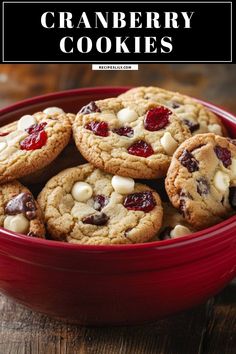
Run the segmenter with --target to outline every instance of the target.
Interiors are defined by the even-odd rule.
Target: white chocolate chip
[[[61,114],[65,112],[60,108],[58,107],[49,107],[45,109],[44,109],[43,113],[47,114],[48,115],[57,114],[55,113]]]
[[[118,118],[120,122],[125,123],[129,123],[137,119],[138,118],[138,114],[133,110],[127,107],[120,110],[117,114],[117,118]]]
[[[29,220],[22,214],[18,214],[16,215],[8,215],[4,220],[4,228],[5,228],[12,231],[20,233],[27,233],[29,229]]]
[[[217,171],[214,177],[214,178],[213,182],[215,186],[219,191],[224,193],[229,187],[230,183],[230,179],[229,175],[221,171]]]
[[[133,179],[128,177],[123,177],[115,175],[115,176],[112,177],[112,181],[111,182],[112,186],[117,193],[121,194],[125,194],[132,193],[134,189],[134,185],[135,183]]]
[[[220,125],[218,124],[212,124],[208,125],[208,131],[217,135],[222,135],[222,129]]]
[[[88,183],[84,182],[76,182],[73,187],[71,193],[74,199],[80,202],[86,201],[92,196],[93,192],[92,188]]]
[[[178,224],[178,226],[177,224],[171,232],[170,231],[170,236],[173,238],[177,238],[191,233],[191,231],[186,227],[182,225]]]
[[[16,145],[22,140],[29,135],[28,134],[28,133],[24,131],[17,130],[13,132],[12,132],[6,136],[6,139],[8,146],[12,146]]]
[[[236,159],[232,158],[232,161],[230,167],[231,175],[233,179],[236,178]],[[0,149],[1,151],[1,147]]]
[[[21,117],[18,122],[17,127],[18,130],[22,130],[23,131],[35,124],[37,123],[35,117],[31,115],[25,115]]]
[[[1,143],[0,141],[0,152],[6,148],[7,146],[6,142],[2,141]]]
[[[165,132],[161,139],[160,138],[160,142],[164,149],[168,155],[173,155],[174,151],[177,149],[178,145],[177,141],[175,140],[169,132]]]

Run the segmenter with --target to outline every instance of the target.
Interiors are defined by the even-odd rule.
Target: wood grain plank
[[[229,65],[225,64],[164,64],[157,64],[153,65],[139,64],[139,71],[91,71],[91,65],[87,64],[74,65],[70,64],[66,70],[67,76],[64,70],[64,78],[60,78],[60,89],[66,89],[90,86],[102,86],[106,85],[113,86],[133,86],[154,85],[165,88],[169,90],[178,91],[200,98],[211,101],[216,104],[225,106],[232,110],[236,111],[235,91],[236,75],[236,64]]]
[[[0,64],[0,90],[1,94],[0,107],[12,102],[37,95],[49,92],[82,87],[95,86],[123,86],[156,85],[170,90],[179,91],[200,98],[211,101],[216,104],[222,105],[236,112],[235,90],[236,76],[236,64],[161,64],[150,65],[140,64],[138,71],[92,71],[91,64],[51,64],[47,65],[33,64],[24,65],[16,64]]]
[[[230,285],[213,301],[212,299],[206,304],[155,323],[141,326],[121,327],[85,327],[68,324],[51,319],[46,316],[31,311],[9,299],[4,296],[0,296],[0,353],[8,354],[52,354],[97,353],[112,354],[123,353],[131,354],[135,353],[146,354],[185,354],[234,354],[236,350],[236,314],[235,285]]]
[[[18,64],[0,64],[0,93],[1,91],[0,107],[2,107],[12,103],[13,102],[32,97],[38,95],[52,92],[56,91],[60,89],[60,82],[62,77],[67,76],[67,66],[56,64],[43,65],[35,64],[24,65]]]
[[[66,324],[49,318],[43,315],[35,313],[19,305],[5,297],[1,295],[0,330],[0,353],[8,354],[13,353],[53,354],[96,353],[113,354],[122,353],[142,353],[147,354],[158,353],[179,354],[188,353],[197,354],[202,331],[202,325],[205,321],[205,305],[178,315],[148,325],[127,327],[103,327],[99,328],[93,327],[89,328]]]
[[[206,329],[202,346],[201,354],[213,353],[216,354],[236,354],[236,286],[235,282],[228,287],[220,294],[216,297]]]

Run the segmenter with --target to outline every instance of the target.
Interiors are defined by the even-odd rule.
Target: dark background
[[[66,324],[51,319],[46,316],[31,312],[0,294],[0,354],[126,354],[236,354],[236,284],[232,283],[222,292],[214,298],[196,308],[155,323],[141,326],[113,328],[109,327],[99,328],[89,328]],[[235,89],[236,85],[236,65],[232,64],[183,64],[139,65],[139,71],[91,71],[91,65],[54,64],[50,65],[16,65],[6,64],[0,66],[0,106],[2,107],[22,99],[50,92],[73,88],[104,85],[117,86],[157,85],[171,90],[175,90],[219,104],[236,113]]]
[[[139,71],[92,71],[92,65],[88,64],[16,64],[0,64],[0,107],[15,101],[50,92],[75,88],[93,86],[125,86],[156,85],[171,90],[178,91],[203,99],[208,100],[218,105],[222,105],[236,113],[236,64],[139,64]]]

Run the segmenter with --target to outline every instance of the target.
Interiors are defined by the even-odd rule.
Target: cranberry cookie
[[[194,136],[189,139],[180,146],[176,151],[173,157],[165,182],[167,192],[172,203],[182,214],[187,222],[197,228],[203,228],[214,224],[220,221],[236,208],[236,147],[230,139],[224,138],[211,133]]]
[[[132,89],[119,96],[122,100],[133,101],[137,101],[141,99],[149,100],[157,103],[162,104],[168,107],[175,112],[175,113],[184,123],[190,130],[192,135],[210,132],[219,135],[227,135],[226,130],[220,120],[216,115],[206,108],[201,104],[195,100],[185,95],[175,92],[165,90],[158,87],[138,87],[133,89]]]
[[[28,235],[34,237],[44,238],[45,234],[45,229],[43,224],[41,211],[37,203],[29,190],[18,182],[16,181],[11,182],[0,185],[0,226],[12,231]]]
[[[71,126],[70,117],[71,115],[59,112],[55,112],[55,108],[50,114],[50,109],[46,109],[45,112],[40,112],[33,115],[26,115],[20,118],[18,121],[1,128],[0,133],[0,184],[29,174],[38,170],[49,164],[62,150],[68,143],[71,135]]]
[[[159,105],[155,103],[143,100],[128,103],[118,98],[111,98],[94,102],[90,102],[87,106],[83,107],[77,115],[73,127],[73,132],[75,141],[78,148],[84,157],[95,166],[110,173],[135,178],[154,178],[164,176],[166,173],[170,163],[171,157],[179,144],[191,136],[189,129],[181,122],[171,109]]]
[[[162,208],[160,199],[157,193],[147,186],[134,182],[133,178],[128,178],[107,174],[91,165],[92,164],[86,164],[80,166],[64,170],[49,181],[41,192],[38,197],[38,202],[44,213],[47,228],[52,238],[78,244],[124,244],[144,242],[150,240],[157,232],[161,226],[162,218]]]

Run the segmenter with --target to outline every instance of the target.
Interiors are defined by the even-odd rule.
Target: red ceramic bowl
[[[218,292],[230,282],[236,274],[236,215],[215,226],[182,238],[144,244],[116,246],[82,246],[31,238],[2,229],[0,231],[0,288],[2,292],[34,310],[65,320],[87,325],[124,324],[133,324],[156,320],[161,317],[183,310],[200,303]],[[57,93],[43,96],[24,101],[3,109],[0,113],[0,123],[4,124],[14,120],[23,114],[32,113],[48,106],[61,106],[65,111],[76,112],[88,101],[113,96],[125,91],[125,88],[90,88]],[[222,109],[207,103],[203,103],[221,117],[231,133],[236,137],[236,117]]]

